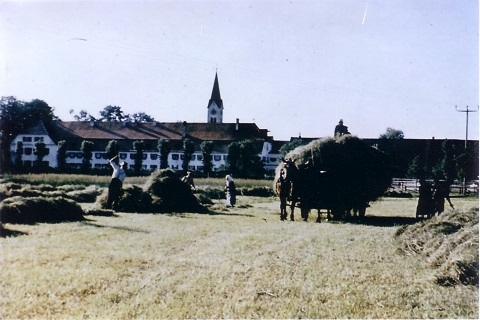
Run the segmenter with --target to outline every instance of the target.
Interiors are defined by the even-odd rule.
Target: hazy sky
[[[62,120],[70,121],[82,108],[97,117],[106,105],[118,105],[126,113],[145,112],[161,122],[183,121],[206,122],[208,104],[217,70],[224,106],[224,122],[255,122],[261,128],[267,128],[276,140],[288,140],[291,136],[316,137],[331,136],[335,125],[341,117],[352,133],[362,138],[376,138],[390,127],[404,131],[406,138],[465,139],[465,113],[456,112],[455,107],[476,109],[479,102],[479,13],[478,0],[335,0],[285,1],[281,0],[113,1],[0,1],[0,95],[27,101],[38,98],[48,103]],[[478,113],[469,113],[469,138],[478,139]]]

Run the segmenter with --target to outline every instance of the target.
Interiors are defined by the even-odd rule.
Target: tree
[[[22,169],[23,165],[22,157],[23,155],[23,142],[21,141],[17,141],[16,145],[15,156],[15,167],[18,169]]]
[[[457,175],[456,161],[455,156],[456,151],[454,146],[452,142],[446,139],[442,144],[442,148],[444,155],[441,164],[442,172],[444,177],[449,183],[453,183]]]
[[[155,121],[153,117],[149,115],[144,112],[140,112],[138,113],[134,113],[134,114],[129,116],[130,121],[137,122],[151,122]]]
[[[92,152],[94,145],[94,143],[90,141],[85,140],[83,141],[82,141],[80,150],[82,153],[83,158],[82,161],[82,166],[81,168],[84,173],[88,171],[91,167],[91,163],[93,152]]]
[[[57,161],[59,170],[62,171],[66,168],[66,157],[67,145],[65,140],[62,140],[58,142]]]
[[[184,155],[183,163],[182,164],[182,168],[185,175],[188,170],[188,165],[194,152],[194,143],[189,138],[185,138],[183,143]]]
[[[106,155],[108,159],[112,159],[113,158],[119,154],[119,149],[118,142],[115,140],[110,140],[107,145],[105,149]]]
[[[426,178],[427,174],[426,165],[424,159],[419,155],[417,155],[411,162],[407,171],[407,177],[411,178],[418,179]]]
[[[239,142],[235,141],[228,145],[227,168],[234,177],[236,177],[239,171],[238,170],[238,164],[240,157],[240,146]]]
[[[35,144],[34,155],[36,155],[37,156],[36,165],[39,168],[43,167],[43,158],[49,153],[49,149],[47,148],[45,143],[41,141],[36,141]]]
[[[94,121],[97,119],[94,117],[85,110],[81,110],[78,115],[74,115],[74,119],[77,121],[85,122]]]
[[[252,140],[244,140],[240,142],[240,157],[238,163],[238,168],[240,176],[252,178],[258,177],[262,177],[264,173],[263,163],[258,155],[257,148]]]
[[[58,119],[54,114],[52,108],[48,104],[41,100],[36,99],[29,102],[18,101],[14,96],[3,96],[0,100],[0,133],[1,159],[5,160],[0,162],[0,169],[2,172],[6,171],[10,162],[10,144],[17,135],[23,130],[38,122],[43,122],[47,129],[48,130],[51,121]]]
[[[144,141],[138,141],[138,140],[133,142],[133,148],[136,152],[135,153],[134,164],[134,168],[135,174],[139,175],[142,168],[143,157],[145,145]]]
[[[405,177],[407,168],[405,164],[408,163],[405,159],[405,154],[402,154],[400,149],[401,143],[404,138],[404,134],[403,131],[395,129],[388,127],[385,133],[379,136],[378,147],[379,149],[387,154],[390,159],[390,162],[392,166],[393,175],[397,177]]]
[[[380,135],[379,138],[380,139],[402,139],[404,138],[404,134],[402,130],[399,130],[388,127],[385,133]]]
[[[203,141],[200,145],[201,151],[202,149],[203,163],[203,170],[204,174],[208,176],[210,172],[211,172],[213,167],[212,160],[212,154],[214,147],[214,142],[212,141]]]
[[[123,112],[119,106],[113,106],[109,105],[104,108],[104,110],[100,111],[101,118],[100,120],[104,122],[122,122],[129,119],[128,118],[124,116]]]
[[[170,140],[166,139],[159,139],[158,142],[158,148],[160,155],[160,169],[164,169],[168,168],[168,157],[171,150]]]

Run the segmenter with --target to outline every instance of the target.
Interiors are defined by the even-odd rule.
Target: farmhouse
[[[135,153],[133,146],[134,141],[143,141],[145,145],[142,164],[143,170],[154,170],[160,167],[160,157],[158,147],[158,142],[161,138],[170,140],[172,149],[168,158],[168,167],[175,170],[182,170],[183,152],[183,141],[187,138],[194,142],[195,150],[189,162],[189,169],[202,171],[203,167],[203,158],[200,145],[203,141],[211,141],[215,144],[212,154],[213,171],[220,171],[226,164],[228,149],[228,145],[234,141],[251,140],[257,148],[258,155],[262,160],[267,171],[273,171],[279,162],[280,155],[278,150],[281,143],[275,142],[266,129],[261,129],[254,123],[241,123],[238,118],[235,123],[223,123],[223,102],[221,98],[217,74],[216,73],[211,97],[207,106],[207,121],[202,123],[172,122],[109,122],[93,121],[89,122],[73,121],[69,122],[59,121],[54,121],[47,127],[41,122],[15,137],[10,145],[11,162],[15,162],[15,155],[18,148],[22,148],[22,161],[24,166],[34,166],[37,158],[34,154],[35,143],[40,140],[46,144],[48,154],[43,159],[45,165],[54,168],[58,166],[57,154],[59,141],[65,141],[67,145],[67,154],[66,165],[72,167],[80,167],[83,157],[80,149],[83,141],[90,141],[94,143],[93,157],[91,162],[92,168],[101,168],[109,165],[105,150],[110,140],[115,140],[119,143],[120,158],[128,163],[133,164]]]

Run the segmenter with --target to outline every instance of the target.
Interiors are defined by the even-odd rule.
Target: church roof
[[[211,97],[208,103],[208,107],[213,103],[211,102],[215,102],[218,107],[222,109],[223,109],[223,102],[221,98],[218,80],[218,75],[217,72],[215,76],[214,85],[212,91]]]

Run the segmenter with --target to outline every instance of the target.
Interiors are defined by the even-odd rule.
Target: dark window
[[[120,159],[124,160],[127,159],[127,153],[120,153]]]
[[[39,141],[43,142],[44,140],[44,138],[42,137],[34,137],[34,141],[36,142]]]
[[[198,161],[202,161],[203,160],[203,156],[201,155],[197,155],[196,157]]]
[[[158,168],[158,166],[156,165],[150,165],[150,169],[154,170]]]
[[[222,157],[220,156],[222,155],[214,155],[214,161],[220,161]]]
[[[152,153],[151,155],[150,153],[150,159],[153,160],[157,160],[158,158],[158,154],[156,154]]]
[[[179,158],[179,154],[172,154],[172,160],[178,160]]]
[[[33,149],[31,148],[24,148],[24,154],[27,155],[32,155],[32,153]]]
[[[23,142],[32,142],[32,137],[25,137],[25,136],[22,138]]]

